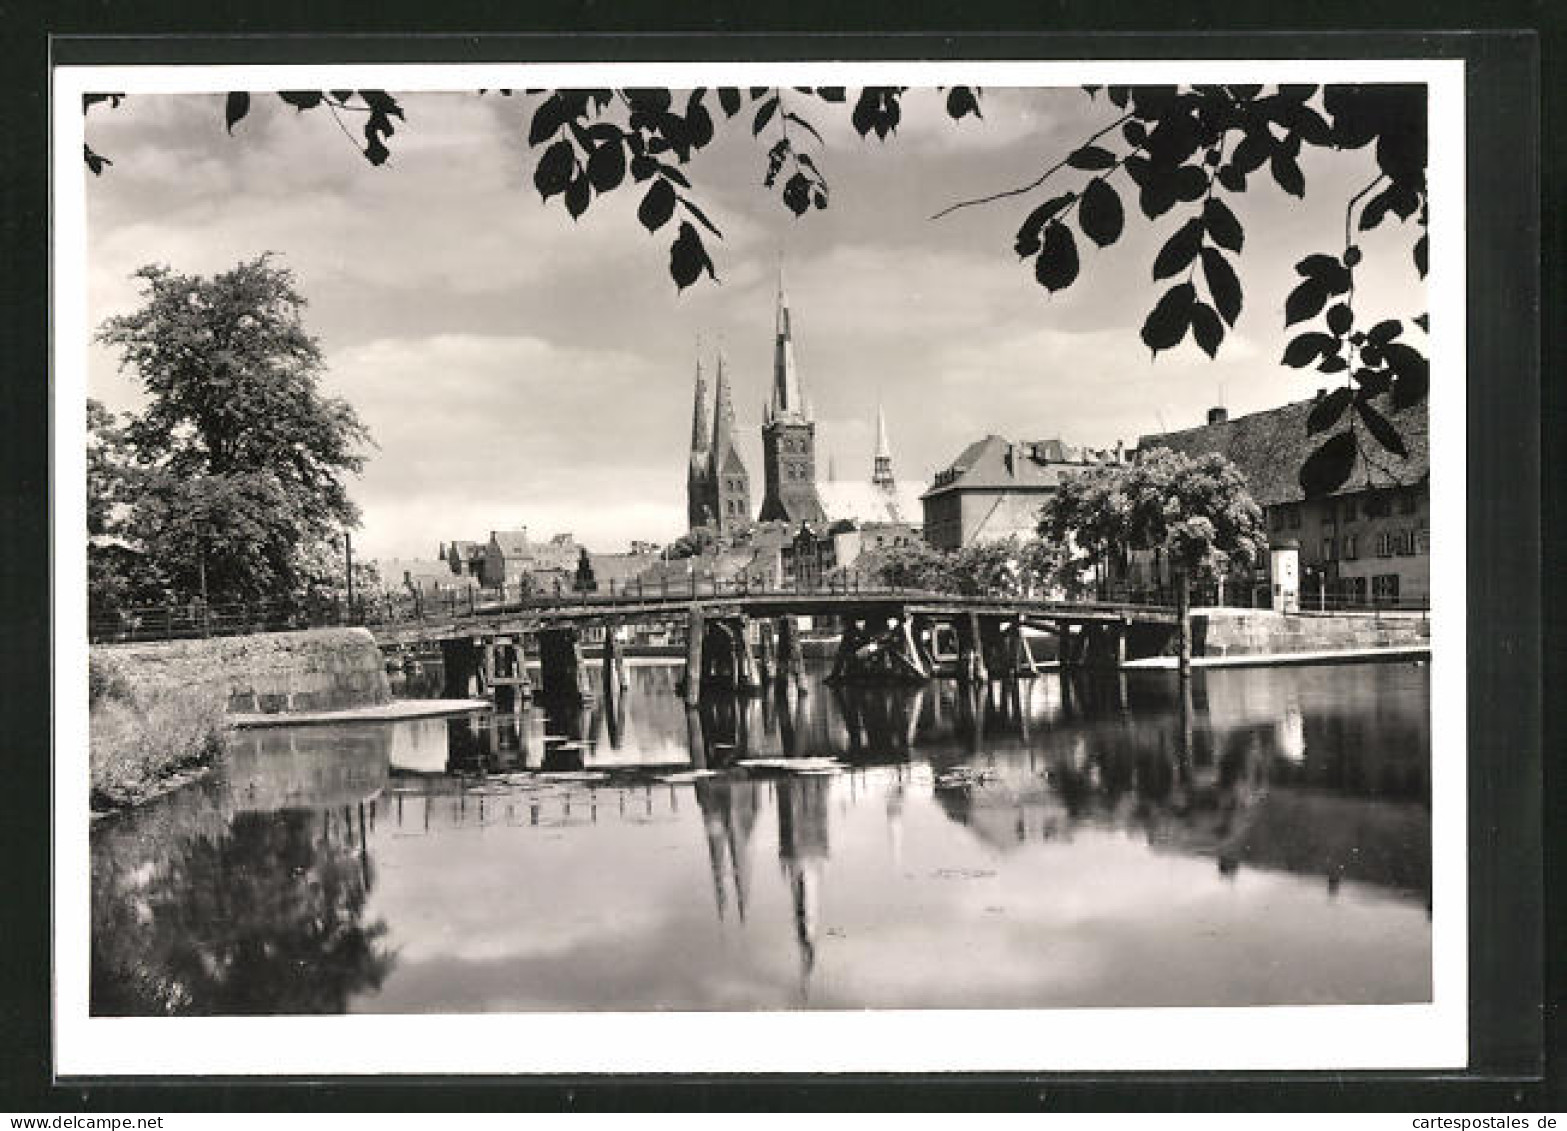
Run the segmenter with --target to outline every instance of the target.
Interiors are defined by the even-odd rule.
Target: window
[[[1419,528],[1416,532],[1416,554],[1429,555],[1430,551],[1429,538],[1430,540],[1429,530],[1425,528]]]
[[[1323,561],[1330,561],[1334,559],[1335,540],[1331,537],[1322,539],[1322,552],[1321,556]]]
[[[1357,538],[1356,534],[1344,534],[1342,542],[1342,557],[1347,560],[1354,560],[1358,557]]]
[[[1399,595],[1399,574],[1386,574],[1373,577],[1372,582],[1372,596],[1374,601],[1379,603],[1388,602],[1396,602]]]
[[[1405,556],[1410,556],[1417,553],[1418,537],[1418,531],[1412,528],[1402,532],[1399,553]]]
[[[1343,521],[1347,523],[1355,521],[1357,517],[1357,504],[1355,498],[1349,497],[1344,499],[1342,504],[1343,514]]]
[[[1383,531],[1377,534],[1376,547],[1376,555],[1379,557],[1387,557],[1392,555],[1392,541],[1388,531]]]

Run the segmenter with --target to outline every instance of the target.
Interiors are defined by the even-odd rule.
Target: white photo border
[[[1132,1070],[1185,1071],[1462,1069],[1468,1059],[1466,437],[1464,62],[1458,59],[1184,60],[769,62],[144,66],[60,66],[52,74],[51,540],[53,576],[53,1030],[55,1071],[59,1077],[431,1074],[1011,1072]],[[85,512],[88,325],[83,95],[378,87],[399,92],[581,86],[860,85],[1035,87],[1196,82],[1220,83],[1424,82],[1429,90],[1431,473],[1431,575],[1432,1002],[1417,1005],[1035,1010],[832,1011],[728,1013],[560,1013],[298,1017],[108,1018],[89,1016],[90,908]]]

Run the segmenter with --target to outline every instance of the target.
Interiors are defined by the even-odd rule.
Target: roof
[[[504,557],[519,557],[528,556],[531,547],[526,528],[514,530],[504,530],[492,531],[490,541],[497,546]]]
[[[602,588],[612,582],[620,585],[642,573],[659,560],[657,554],[617,553],[598,554],[590,552],[589,557],[595,579]]]
[[[1069,444],[1057,439],[1012,443],[994,433],[971,444],[945,469],[937,474],[935,481],[922,497],[928,497],[954,490],[973,490],[1052,491],[1059,486],[1064,472],[1068,474],[1074,467],[1115,461],[1114,454]]]
[[[890,492],[869,481],[830,481],[817,485],[818,496],[829,521],[853,519],[863,522],[920,523],[922,519],[921,492],[918,485],[898,483]]]
[[[402,586],[407,579],[417,587],[428,590],[434,587],[464,587],[473,584],[472,577],[454,574],[448,562],[444,559],[432,561],[417,559],[375,559],[374,564],[384,587],[391,588]]]
[[[480,542],[464,540],[453,540],[448,545],[448,556],[451,552],[455,552],[464,560],[483,553],[485,544]]]
[[[1160,447],[1191,456],[1217,452],[1235,463],[1246,477],[1254,500],[1264,506],[1300,501],[1306,497],[1298,479],[1299,469],[1324,437],[1307,433],[1307,417],[1315,403],[1313,399],[1190,429],[1141,437],[1137,448],[1141,454]],[[1346,494],[1369,489],[1420,483],[1429,477],[1428,411],[1425,402],[1394,412],[1387,397],[1374,401],[1398,431],[1409,451],[1406,459],[1377,448],[1374,466],[1359,454],[1349,479],[1335,494]]]

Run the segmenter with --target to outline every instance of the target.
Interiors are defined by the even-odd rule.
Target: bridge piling
[[[686,705],[694,707],[699,704],[702,684],[705,627],[703,609],[697,605],[692,605],[688,611],[687,624],[687,650],[683,692]]]
[[[750,642],[747,617],[741,616],[732,625],[734,652],[734,666],[737,688],[741,690],[750,691],[758,690],[762,685]]]
[[[566,625],[541,629],[539,633],[542,692],[546,698],[557,701],[580,701],[593,699],[592,685],[583,662],[576,626]]]
[[[756,655],[756,670],[760,685],[764,686],[773,680],[776,670],[774,625],[770,619],[764,618],[757,622],[757,633],[758,641]]]
[[[623,655],[615,622],[609,622],[604,626],[603,663],[603,686],[606,699],[612,698],[616,692],[625,690],[629,684]]]

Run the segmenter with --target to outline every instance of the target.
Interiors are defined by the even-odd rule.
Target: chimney
[[[1212,425],[1226,423],[1228,418],[1227,409],[1222,406],[1216,406],[1208,410],[1207,417],[1207,424]]]

